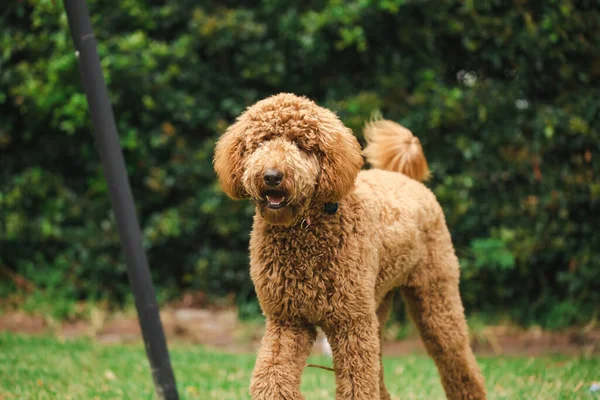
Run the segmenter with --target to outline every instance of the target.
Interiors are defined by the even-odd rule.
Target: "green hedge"
[[[246,106],[268,95],[285,90],[306,95],[337,112],[360,137],[362,124],[374,111],[406,125],[421,138],[434,175],[429,184],[444,207],[463,268],[462,294],[469,311],[507,312],[517,321],[555,327],[584,322],[597,314],[600,301],[600,234],[597,229],[600,192],[600,95],[600,10],[594,1],[517,1],[330,0],[298,3],[286,1],[100,1],[89,1],[102,61],[112,99],[155,280],[164,298],[190,287],[218,297],[232,292],[252,297],[247,270],[247,243],[253,210],[249,204],[227,200],[217,186],[211,162],[215,139]],[[45,296],[123,300],[128,292],[126,272],[99,162],[62,2],[27,0],[7,3],[0,17],[0,264],[32,281]],[[19,290],[5,278],[0,285],[0,295],[5,296]]]

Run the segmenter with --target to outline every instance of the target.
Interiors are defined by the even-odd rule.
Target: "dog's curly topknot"
[[[367,123],[364,129],[364,135],[368,144],[362,153],[366,156],[367,160],[373,167],[394,172],[400,172],[417,181],[424,181],[428,179],[430,175],[429,168],[420,143],[419,139],[412,134],[412,132],[399,124],[388,120],[376,120]]]

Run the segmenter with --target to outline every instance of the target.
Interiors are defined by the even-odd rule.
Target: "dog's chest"
[[[340,239],[330,240],[307,233],[301,237],[291,235],[276,237],[253,237],[251,241],[251,276],[264,312],[272,317],[290,320],[302,320],[312,323],[318,323],[334,312],[333,306],[336,295],[335,287],[339,287],[342,275],[339,270],[339,260],[341,256]]]

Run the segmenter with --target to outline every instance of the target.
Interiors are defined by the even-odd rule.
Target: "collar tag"
[[[300,225],[301,229],[305,229],[309,226],[311,225],[311,221],[309,217],[308,217],[304,219],[303,219]]]
[[[324,207],[324,211],[330,215],[332,215],[336,213],[338,209],[338,203],[325,203]]]

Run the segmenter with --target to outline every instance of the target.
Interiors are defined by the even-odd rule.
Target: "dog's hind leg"
[[[409,313],[419,331],[428,352],[433,358],[437,366],[448,400],[482,400],[486,398],[484,382],[469,343],[468,332],[460,297],[458,283],[454,280],[439,280],[420,287],[404,287],[400,289]]]
[[[379,378],[380,394],[380,400],[389,400],[391,397],[385,386],[384,379],[384,372],[382,358],[383,336],[385,325],[390,315],[392,309],[394,293],[390,291],[384,298],[379,306],[377,310],[377,314],[379,325],[380,353],[379,351],[380,367]]]
[[[295,400],[304,399],[300,391],[301,375],[317,334],[314,326],[287,326],[268,319],[266,329],[257,358],[250,386],[251,399],[260,400],[284,399]]]
[[[417,327],[428,352],[436,363],[447,398],[451,400],[485,400],[486,396],[484,381],[469,343],[468,329],[459,290],[459,265],[444,218],[440,216],[436,223],[430,225],[426,231],[423,243],[426,247],[422,261],[415,267],[405,284],[400,289],[409,314]]]

